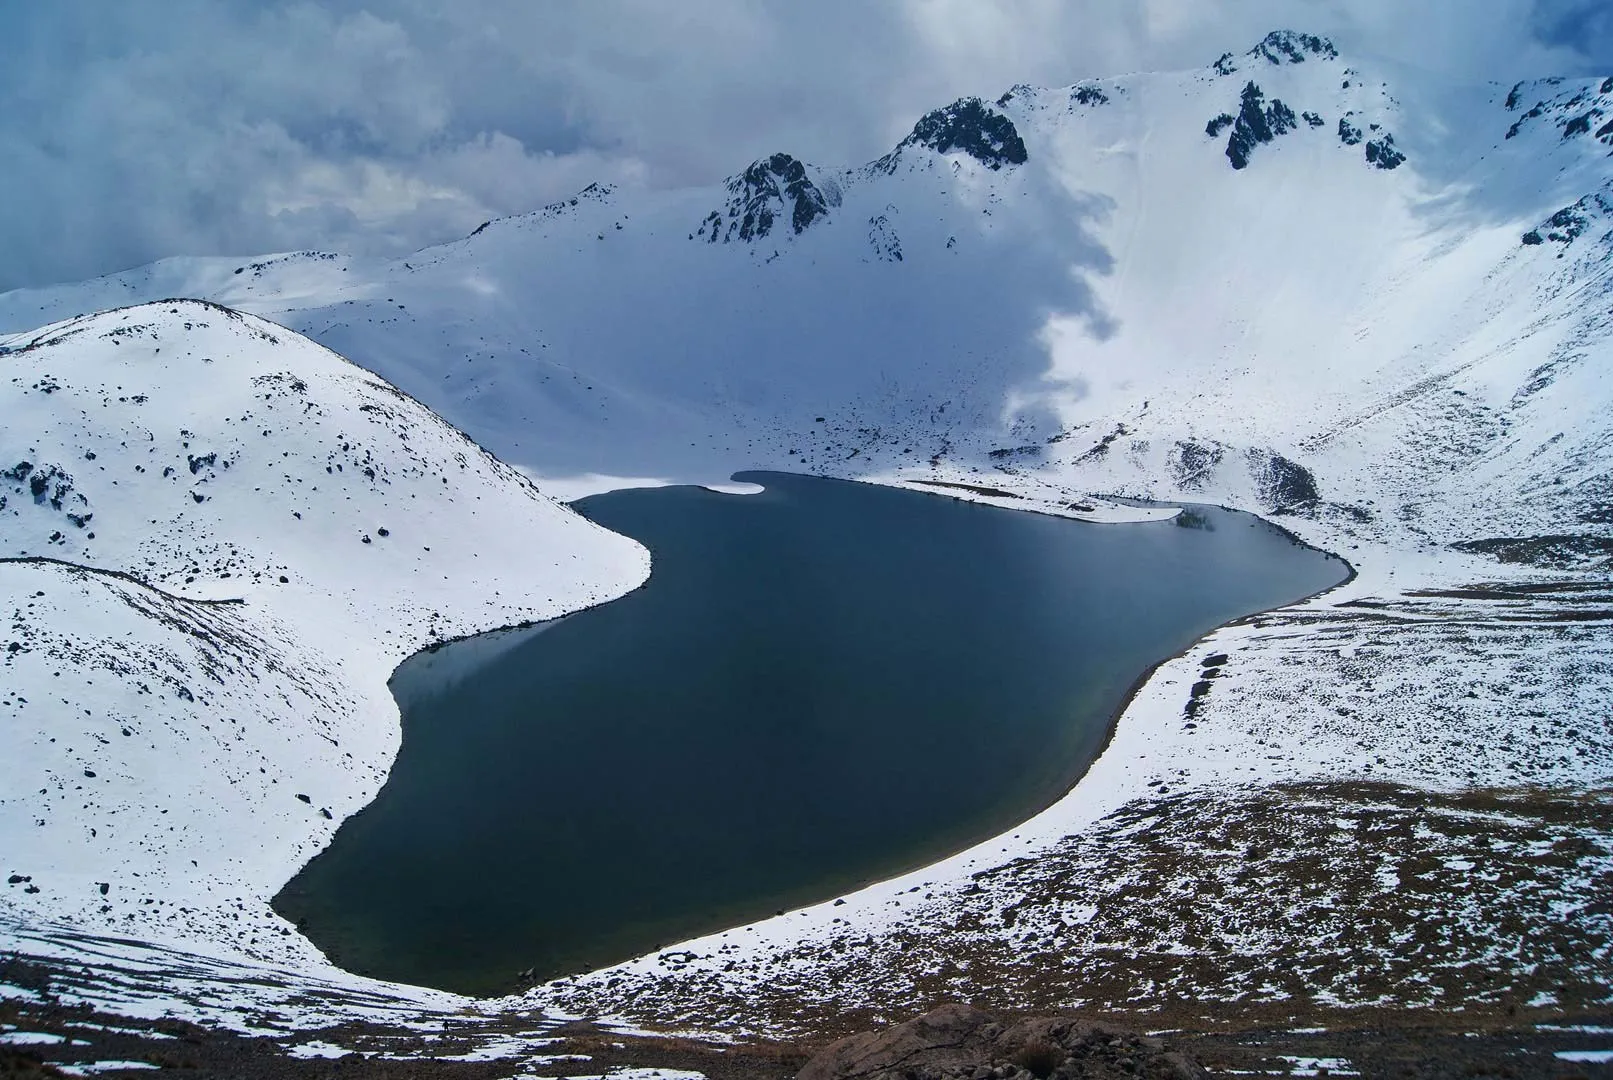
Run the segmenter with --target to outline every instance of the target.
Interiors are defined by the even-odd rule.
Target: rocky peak
[[[1270,33],[1244,55],[1248,59],[1276,65],[1305,63],[1308,59],[1338,59],[1337,49],[1329,39],[1290,30],[1278,30]],[[1225,53],[1214,62],[1213,66],[1218,75],[1229,75],[1241,70],[1243,64],[1231,53]]]
[[[831,206],[838,204],[837,187],[829,184],[827,193],[814,183],[802,162],[787,153],[777,153],[752,163],[743,173],[728,179],[725,185],[729,198],[724,208],[711,212],[694,235],[710,242],[752,241],[770,235],[777,223],[787,221],[793,234],[799,234],[828,213]]]
[[[888,173],[894,168],[902,150],[911,146],[921,146],[939,153],[962,152],[994,170],[1010,165],[1024,164],[1027,160],[1026,148],[1013,122],[977,97],[968,97],[928,113],[916,124],[911,134],[898,145],[895,151],[875,164]]]
[[[1252,57],[1262,58],[1272,64],[1303,63],[1309,57],[1324,59],[1338,59],[1337,49],[1329,39],[1288,30],[1279,30],[1270,33],[1247,54]]]

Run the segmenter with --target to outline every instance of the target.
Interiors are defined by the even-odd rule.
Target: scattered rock
[[[1024,1077],[1092,1078],[1096,1080],[1113,1077],[1194,1078],[1206,1076],[1202,1069],[1182,1054],[1171,1051],[1161,1041],[1072,1017],[1043,1017],[1005,1025],[989,1014],[964,1004],[948,1004],[903,1024],[880,1031],[858,1034],[835,1042],[811,1059],[798,1075],[798,1080],[979,1080]]]

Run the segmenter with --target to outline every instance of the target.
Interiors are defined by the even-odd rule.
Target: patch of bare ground
[[[477,1080],[511,1077],[641,1080],[1094,1080],[1136,1077],[1181,1080],[1204,1076],[1357,1076],[1387,1080],[1589,1080],[1613,1076],[1613,1063],[1575,1058],[1611,1042],[1613,1010],[1579,1016],[1577,1022],[1536,1025],[1510,1018],[1446,1015],[1384,1007],[1339,1012],[1335,1026],[1296,1027],[1283,1009],[1175,1002],[1146,1017],[1109,1015],[1089,1009],[1051,1015],[987,1014],[960,1004],[837,1040],[818,1035],[795,1040],[713,1040],[678,1035],[628,1034],[583,1021],[562,1024],[518,1012],[476,1014],[432,1037],[406,1025],[362,1021],[286,1034],[253,1035],[169,1018],[134,1017],[48,1000],[0,1002],[0,1031],[33,1042],[0,1046],[0,1077],[140,1076],[152,1071],[188,1077],[263,1080],[348,1077]],[[28,975],[41,990],[51,984],[48,969],[33,967]],[[10,960],[7,974],[19,974],[18,961]]]
[[[1458,1013],[1465,1028],[1555,1020],[1606,1009],[1613,984],[1613,804],[1606,793],[1484,790],[1441,794],[1383,784],[1337,783],[1270,786],[1137,800],[1090,828],[1032,856],[978,874],[961,892],[919,903],[885,933],[852,933],[780,947],[754,972],[709,971],[706,965],[560,990],[556,1001],[578,1013],[625,1015],[642,1022],[829,1035],[960,1000],[1005,1013],[1081,1011],[1151,1027],[1350,1027],[1364,1015],[1397,1017],[1397,1025],[1447,1022]]]
[[[419,1017],[420,1022],[353,1021],[317,1028],[277,1030],[271,1017],[257,1017],[256,1034],[177,1019],[124,1015],[57,997],[54,989],[72,985],[66,977],[76,974],[36,960],[0,956],[0,984],[27,994],[0,1000],[0,1077],[137,1076],[154,1070],[182,1076],[275,1080],[330,1077],[483,1080],[521,1075],[596,1077],[631,1070],[701,1074],[709,1080],[789,1080],[807,1060],[809,1047],[777,1041],[706,1041],[671,1035],[622,1034],[585,1022],[566,1023],[520,1010],[465,1013],[452,1019]],[[651,1080],[640,1071],[635,1080]]]

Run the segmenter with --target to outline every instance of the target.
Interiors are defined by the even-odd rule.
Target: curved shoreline
[[[990,833],[939,854],[927,853],[920,860],[899,865],[894,869],[849,885],[843,883],[817,900],[793,907],[791,911],[803,911],[831,903],[840,897],[849,896],[948,862],[964,853],[1001,840],[1075,793],[1113,743],[1121,720],[1143,688],[1147,686],[1161,666],[1192,651],[1208,637],[1230,626],[1308,601],[1349,583],[1357,574],[1355,567],[1343,558],[1298,538],[1290,531],[1252,512],[1221,506],[1221,511],[1243,515],[1271,528],[1291,542],[1337,562],[1344,568],[1344,577],[1336,583],[1276,606],[1247,613],[1209,628],[1172,653],[1156,658],[1138,673],[1108,711],[1108,716],[1103,720],[1101,740],[1072,779],[1035,804],[1016,814],[1013,820]],[[418,658],[436,653],[445,646],[477,638],[556,625],[576,611],[548,620],[527,620],[506,626],[434,641],[401,660],[387,681],[402,712],[402,700],[395,685],[399,674]],[[946,494],[894,483],[808,473],[798,475],[818,480],[833,480],[935,495]],[[601,971],[653,955],[671,946],[663,946],[578,973]],[[1080,522],[1079,517],[1051,512],[1035,506],[1006,507],[993,503],[981,503],[1001,509],[1020,509],[1045,516]],[[691,941],[754,924],[755,919],[713,929],[683,940]],[[766,486],[754,482],[765,471],[741,470],[732,475],[763,490]],[[649,575],[623,597],[648,586],[654,571],[653,564]],[[1172,519],[1157,517],[1132,524],[1161,523]],[[713,490],[710,484],[690,484],[685,486]],[[569,971],[554,978],[574,977]],[[1172,514],[1183,506],[1171,505]],[[954,497],[953,501],[976,501]],[[1106,524],[1087,520],[1086,524]]]

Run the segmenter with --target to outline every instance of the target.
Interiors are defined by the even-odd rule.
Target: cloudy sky
[[[395,254],[460,235],[488,217],[532,209],[600,178],[632,187],[710,183],[777,149],[823,164],[856,164],[886,151],[923,112],[968,92],[995,95],[1017,81],[1056,86],[1094,75],[1202,65],[1281,26],[1328,34],[1351,56],[1381,55],[1471,79],[1510,80],[1535,74],[1613,74],[1613,6],[1601,0],[888,0],[191,0],[0,4],[0,290],[93,276],[174,254],[249,254],[305,248]]]

